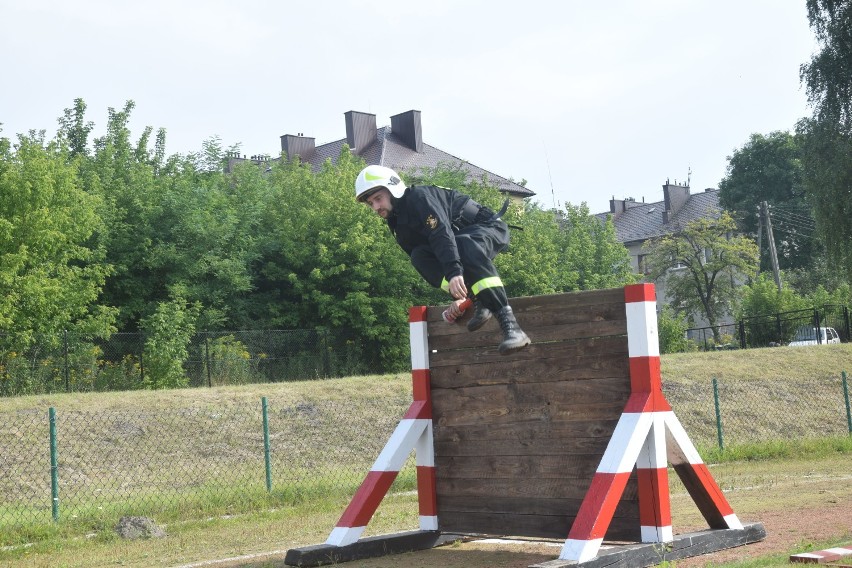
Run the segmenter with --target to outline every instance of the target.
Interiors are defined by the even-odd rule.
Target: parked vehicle
[[[801,327],[797,329],[795,336],[789,344],[791,346],[802,346],[822,344],[826,344],[841,343],[838,332],[833,327],[819,327],[819,339],[817,336],[817,330],[813,327]]]

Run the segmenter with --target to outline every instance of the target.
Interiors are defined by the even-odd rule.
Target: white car
[[[791,346],[801,346],[823,344],[841,343],[838,332],[832,327],[819,327],[820,341],[817,340],[816,328],[812,327],[800,327],[797,331],[793,339],[789,344]]]

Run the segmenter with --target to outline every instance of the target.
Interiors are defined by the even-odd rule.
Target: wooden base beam
[[[284,562],[287,566],[320,566],[363,559],[428,549],[469,538],[469,536],[433,531],[409,531],[400,533],[363,538],[352,544],[339,547],[325,544],[309,546],[301,548],[289,549],[286,554]]]
[[[649,543],[620,545],[600,549],[596,557],[583,563],[570,560],[554,560],[532,565],[528,568],[642,568],[689,557],[706,554],[763,540],[767,536],[762,523],[744,524],[743,529],[712,529],[698,532],[675,535],[672,543]]]

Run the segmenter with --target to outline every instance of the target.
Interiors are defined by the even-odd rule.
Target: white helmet
[[[369,165],[360,172],[357,177],[355,183],[355,196],[357,201],[362,201],[379,188],[387,188],[393,197],[398,198],[402,197],[406,189],[406,185],[395,171],[389,168],[377,165]]]

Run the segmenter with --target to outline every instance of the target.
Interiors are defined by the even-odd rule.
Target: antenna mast
[[[552,180],[552,176],[545,142],[544,143],[544,139],[542,142],[546,161],[551,189],[553,204],[553,209],[556,210],[557,208],[555,197],[555,193]]]

